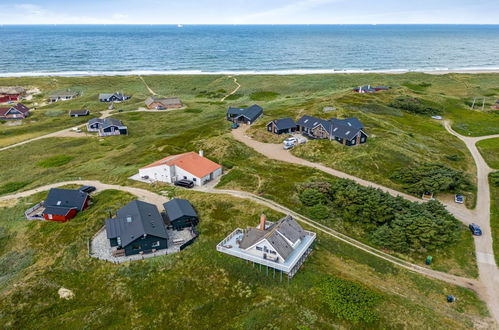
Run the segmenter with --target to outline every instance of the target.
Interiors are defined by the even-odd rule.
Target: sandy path
[[[58,137],[84,137],[89,136],[83,133],[77,133],[72,131],[73,127],[81,128],[87,124],[81,124],[76,126],[55,132],[40,136],[20,142],[4,147],[0,148],[0,151],[2,151],[17,147],[29,143],[43,139],[47,138]],[[108,117],[112,115],[112,110],[104,110],[99,118],[103,119]]]
[[[415,202],[424,202],[419,198],[383,186],[354,176],[328,167],[321,164],[312,162],[295,156],[288,151],[284,150],[281,144],[274,144],[264,143],[254,140],[245,134],[249,126],[244,125],[239,128],[231,131],[235,139],[247,145],[268,158],[304,166],[311,167],[340,178],[350,179],[363,186],[379,189],[392,195],[393,196],[400,196],[408,200]],[[446,208],[464,223],[471,223],[472,212],[463,205],[452,203],[445,204]]]
[[[398,266],[417,273],[455,285],[467,288],[475,291],[480,295],[482,291],[480,284],[476,280],[452,275],[422,267],[390,255],[333,230],[326,226],[305,217],[281,205],[253,194],[241,191],[225,190],[221,190],[210,187],[198,191],[207,193],[224,194],[230,195],[239,198],[251,200],[259,204],[273,209],[280,212],[293,215],[297,220],[303,222],[321,232],[387,261]],[[95,186],[98,191],[111,189],[118,190],[130,193],[134,195],[139,199],[153,204],[160,208],[168,199],[165,197],[150,191],[139,188],[125,186],[106,184],[93,180],[80,180],[76,181],[69,181],[56,183],[14,194],[0,197],[0,202],[5,202],[13,199],[15,200],[54,188],[70,184],[87,185]]]
[[[158,94],[154,92],[149,86],[141,75],[137,76],[140,78],[138,79],[141,79],[144,84],[146,88],[149,92],[150,93],[153,95],[157,95]]]
[[[477,171],[477,203],[473,218],[473,222],[479,224],[483,233],[481,237],[474,236],[475,247],[479,272],[479,278],[486,291],[486,301],[490,311],[499,325],[499,271],[496,265],[493,248],[493,241],[490,223],[490,202],[491,200],[488,176],[493,171],[488,165],[476,147],[476,143],[481,140],[498,137],[498,135],[479,137],[466,137],[459,134],[453,130],[450,123],[447,120],[444,125],[448,132],[464,142],[475,160]]]
[[[242,86],[238,83],[237,78],[236,78],[232,76],[228,76],[233,79],[234,82],[237,86],[233,91],[225,96],[221,99],[221,102],[223,102],[230,96],[236,93],[241,87]]]
[[[449,212],[465,224],[478,223],[484,232],[483,236],[475,238],[475,246],[479,275],[478,293],[486,303],[493,318],[499,325],[499,272],[495,263],[492,245],[492,238],[490,226],[490,189],[488,181],[488,174],[492,171],[485,162],[475,145],[477,141],[496,137],[496,135],[470,138],[461,136],[452,130],[448,122],[444,122],[446,129],[464,142],[472,154],[477,166],[477,179],[478,183],[477,200],[476,210],[468,210],[462,205],[451,203],[443,203]],[[314,163],[297,157],[284,150],[280,144],[269,144],[256,141],[248,137],[245,133],[249,126],[243,126],[240,128],[232,131],[234,138],[247,145],[268,158],[315,168],[337,177],[350,179],[361,185],[379,189],[389,193],[394,196],[400,196],[411,201],[422,202],[421,199],[397,191],[353,176],[327,167],[321,164]]]

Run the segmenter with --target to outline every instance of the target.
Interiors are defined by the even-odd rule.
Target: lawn
[[[87,241],[102,225],[109,209],[114,211],[133,197],[125,193],[108,190],[95,196],[93,205],[70,222],[62,224],[23,220],[23,209],[41,199],[44,193],[21,200],[16,205],[0,209],[0,270],[2,285],[0,291],[0,322],[5,329],[40,328],[166,327],[180,329],[210,329],[224,327],[249,329],[260,328],[327,328],[334,326],[349,328],[418,328],[467,329],[487,318],[486,308],[473,292],[407,272],[324,235],[319,234],[314,251],[295,278],[281,282],[270,271],[269,276],[241,260],[216,252],[215,245],[234,228],[255,225],[261,212],[265,212],[271,220],[283,216],[255,204],[226,196],[208,196],[200,193],[180,191],[181,196],[189,199],[200,213],[199,240],[181,253],[117,265],[90,258],[87,254]],[[365,310],[374,316],[374,321],[367,323],[353,323],[331,312],[320,292],[320,288],[326,277],[341,280],[345,288],[356,287],[379,297],[379,304]],[[73,300],[60,299],[57,292],[61,286],[74,292]],[[444,300],[447,294],[457,295],[458,301],[448,305]]]
[[[490,167],[495,169],[499,169],[499,138],[495,138],[489,139],[479,141],[476,145],[482,155],[489,166]]]

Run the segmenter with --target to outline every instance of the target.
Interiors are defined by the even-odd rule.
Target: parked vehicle
[[[157,106],[156,109],[159,110],[166,110],[166,107],[162,106]]]
[[[82,131],[79,127],[75,127],[70,130],[77,133],[81,133]]]
[[[83,192],[84,192],[89,194],[97,190],[97,188],[93,186],[83,186],[78,189]]]
[[[184,179],[176,181],[174,183],[175,186],[178,186],[186,188],[193,188],[194,186],[194,182],[190,180]]]
[[[474,236],[480,236],[482,235],[482,231],[479,225],[473,223],[469,225],[469,228]]]
[[[431,118],[437,120],[441,120],[444,118],[442,116],[434,115],[436,116],[432,116]]]
[[[289,150],[291,149],[296,145],[292,144],[284,144],[284,150]]]
[[[288,137],[290,138],[286,138],[283,142],[283,144],[291,144],[296,145],[298,143],[298,139],[295,137]]]
[[[232,129],[236,129],[240,127],[241,126],[237,123],[232,123],[231,127]]]
[[[455,202],[461,204],[465,203],[464,202],[464,196],[462,195],[455,195]]]

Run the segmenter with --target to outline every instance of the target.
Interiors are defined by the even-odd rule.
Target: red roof
[[[27,114],[25,113],[29,112],[29,108],[20,103],[19,103],[15,105],[7,108],[0,108],[0,116],[5,116],[9,110],[13,108],[19,111],[24,114]]]
[[[190,152],[177,155],[172,155],[157,161],[142,168],[150,168],[164,165],[173,166],[173,165],[177,166],[199,178],[205,177],[222,166],[206,158],[201,156],[195,152]]]

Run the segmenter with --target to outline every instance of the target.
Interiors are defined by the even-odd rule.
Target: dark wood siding
[[[167,248],[167,239],[160,238],[153,236],[146,236],[145,238],[141,237],[129,244],[125,248],[125,255],[131,255],[140,254],[141,252],[146,253],[151,253],[153,249],[158,250]],[[159,242],[159,246],[152,246],[157,242]]]

